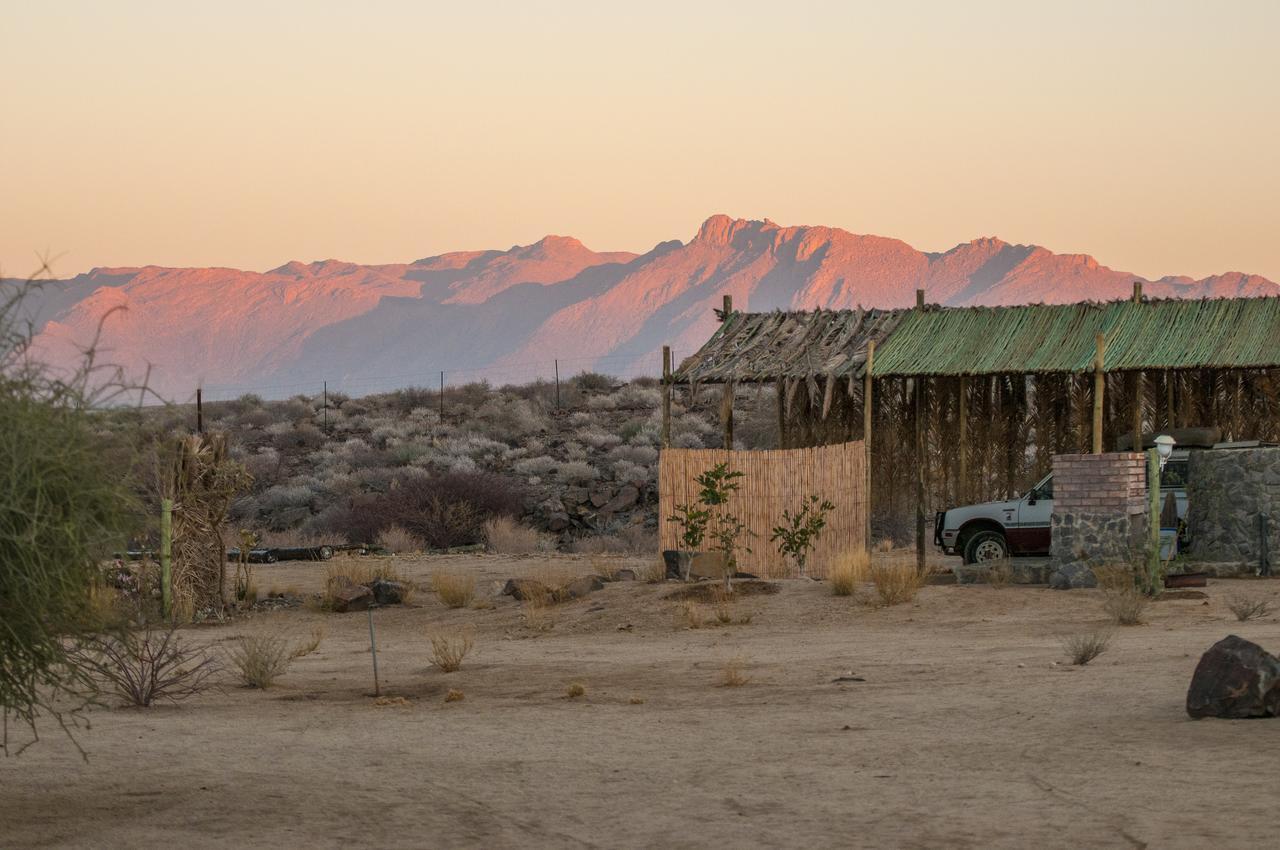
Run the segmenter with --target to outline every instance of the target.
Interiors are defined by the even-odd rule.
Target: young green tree
[[[835,508],[832,503],[815,495],[811,495],[795,513],[784,510],[782,518],[784,523],[774,528],[770,541],[778,543],[778,553],[794,560],[797,565],[800,577],[804,577],[807,559],[813,547],[826,525],[826,515]]]

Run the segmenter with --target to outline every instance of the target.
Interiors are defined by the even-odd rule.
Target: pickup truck
[[[1011,556],[1030,555],[1048,555],[1050,548],[1050,520],[1053,510],[1053,475],[1049,474],[1019,498],[960,507],[938,512],[935,519],[934,542],[948,555],[960,554],[967,564],[1004,559]],[[1161,475],[1161,494],[1174,493],[1179,520],[1185,518],[1187,503],[1186,486],[1189,450],[1174,450]]]

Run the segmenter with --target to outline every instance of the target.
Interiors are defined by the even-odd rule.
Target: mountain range
[[[993,305],[1114,299],[1128,296],[1136,279],[1152,297],[1280,296],[1280,286],[1260,276],[1231,272],[1200,279],[1178,276],[1149,280],[1101,265],[1093,258],[983,237],[940,253],[922,252],[899,240],[818,226],[794,226],[716,215],[707,219],[690,242],[665,241],[644,254],[592,251],[574,238],[555,236],[507,250],[453,252],[396,265],[362,265],[343,261],[291,262],[264,273],[224,268],[97,268],[73,278],[46,282],[27,306],[36,331],[34,350],[59,367],[75,363],[83,347],[99,333],[99,359],[120,365],[136,377],[150,369],[149,385],[168,398],[185,401],[201,385],[212,399],[253,392],[272,398],[317,391],[321,381],[352,394],[439,382],[443,370],[449,383],[485,378],[503,384],[550,376],[558,359],[562,375],[590,369],[621,375],[657,373],[661,346],[669,343],[678,358],[693,352],[716,328],[714,309],[730,293],[736,308],[749,310],[909,306],[921,288],[930,304]]]

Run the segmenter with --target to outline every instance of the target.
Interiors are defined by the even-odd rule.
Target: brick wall
[[[1147,509],[1146,456],[1141,453],[1109,453],[1105,454],[1087,454],[1055,455],[1053,459],[1054,512],[1059,513],[1118,514],[1127,515],[1144,513]]]

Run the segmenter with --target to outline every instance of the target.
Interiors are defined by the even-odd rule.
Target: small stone
[[[635,581],[637,578],[635,571],[631,569],[627,569],[623,568],[615,572],[613,578],[614,581]]]
[[[374,601],[374,594],[368,587],[353,584],[344,587],[340,587],[333,591],[333,610],[338,613],[366,610]]]

